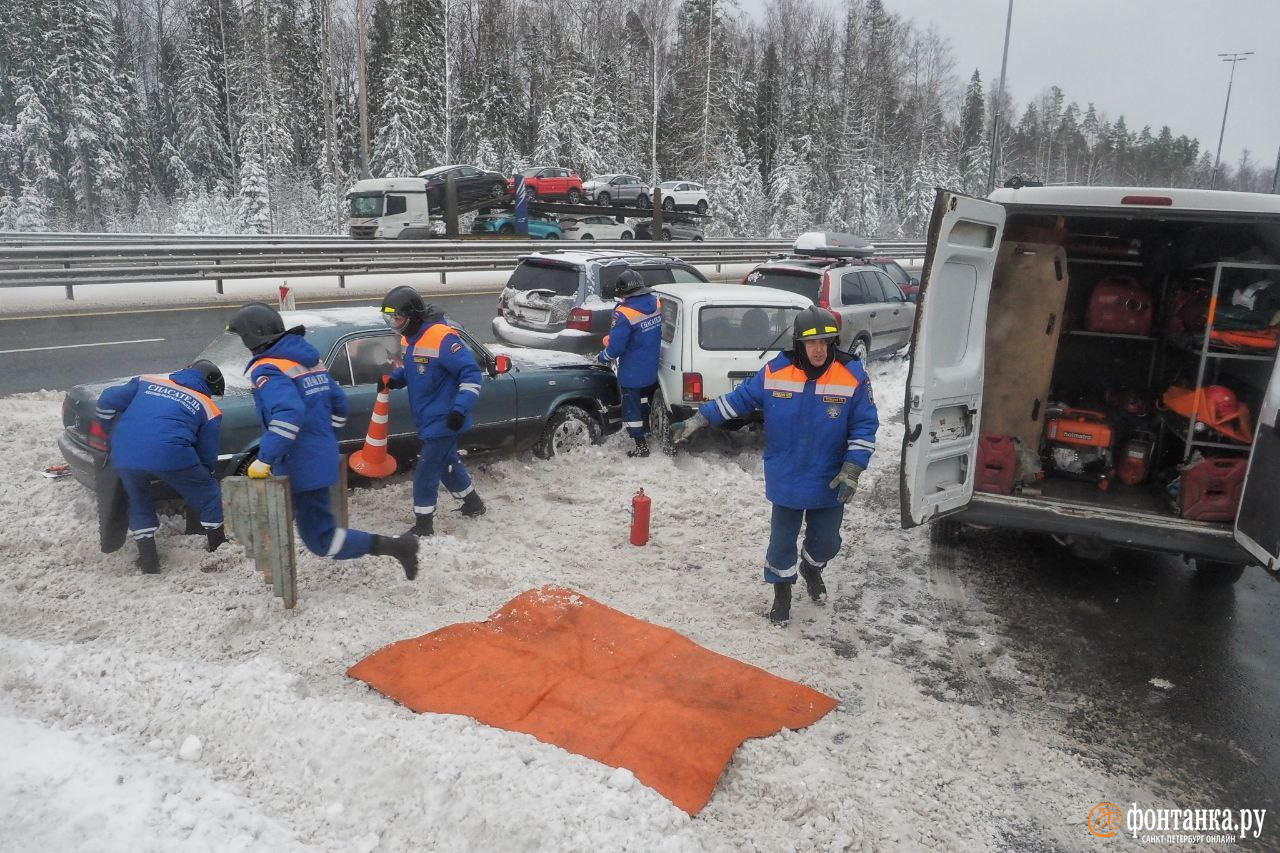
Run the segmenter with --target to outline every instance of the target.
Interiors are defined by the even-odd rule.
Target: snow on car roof
[[[775,288],[733,283],[709,283],[689,282],[687,283],[666,283],[655,285],[652,289],[657,293],[671,296],[686,301],[725,302],[740,304],[746,302],[773,305],[812,305],[812,300],[800,295]]]
[[[323,328],[344,325],[375,326],[383,324],[378,306],[356,306],[352,307],[306,310],[302,311],[287,311],[280,313],[287,329],[302,324],[309,329]]]

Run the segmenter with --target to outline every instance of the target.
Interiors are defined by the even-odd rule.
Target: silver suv
[[[491,323],[496,340],[512,345],[593,354],[601,349],[616,306],[614,289],[619,273],[628,268],[637,271],[648,285],[682,282],[707,282],[707,278],[693,266],[677,258],[614,250],[554,250],[523,256],[500,296],[497,315]]]
[[[582,185],[587,201],[602,206],[608,206],[620,204],[629,204],[644,208],[649,207],[650,201],[649,188],[638,176],[623,174],[607,174],[594,177]]]
[[[840,347],[862,359],[891,354],[908,343],[913,329],[916,306],[907,301],[901,289],[881,270],[865,259],[876,253],[874,247],[860,238],[840,234],[813,232],[797,237],[794,254],[775,258],[760,264],[744,277],[742,283],[777,288],[805,296],[836,314],[841,322]]]

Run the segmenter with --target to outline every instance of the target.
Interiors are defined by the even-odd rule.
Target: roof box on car
[[[796,255],[804,256],[838,258],[864,258],[872,256],[876,251],[875,246],[865,239],[851,234],[835,232],[807,232],[798,236],[794,244],[793,250]]]

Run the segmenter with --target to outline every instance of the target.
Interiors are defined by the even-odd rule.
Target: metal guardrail
[[[337,277],[339,289],[345,287],[347,275],[376,274],[436,273],[443,277],[449,273],[513,268],[520,256],[535,252],[595,249],[614,249],[676,256],[699,266],[757,262],[790,249],[791,241],[775,239],[694,242],[596,241],[589,243],[492,239],[456,241],[360,241],[340,238],[194,239],[187,235],[122,235],[133,239],[97,242],[102,235],[34,235],[51,238],[46,242],[4,242],[13,232],[0,233],[0,287],[64,286],[68,299],[74,299],[74,286],[95,284],[208,280],[222,293],[225,279],[324,276]],[[900,258],[923,257],[924,244],[888,240],[876,244],[883,254]]]

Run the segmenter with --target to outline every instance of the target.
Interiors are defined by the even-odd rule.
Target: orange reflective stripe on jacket
[[[626,318],[631,325],[635,325],[644,320],[660,316],[660,302],[659,308],[653,312],[649,313],[645,313],[629,306],[623,305],[618,306],[615,310]]]
[[[858,380],[846,366],[834,360],[824,373],[816,381],[814,392],[819,395],[836,395],[844,397],[852,397],[860,384]],[[797,392],[802,391],[807,381],[807,377],[804,370],[794,365],[788,365],[777,370],[766,367],[763,385],[765,390],[777,390]]]
[[[310,369],[297,362],[288,359],[268,357],[257,360],[254,364],[254,368],[264,365],[276,367],[282,374],[291,378],[295,378],[326,369],[322,360]]]
[[[221,415],[220,410],[210,397],[200,392],[170,380],[167,376],[145,375],[139,378],[145,381],[175,389],[190,395],[199,401],[202,405],[208,419],[212,419]]]
[[[444,338],[455,331],[445,323],[435,323],[422,332],[413,344],[415,353],[425,355],[429,357],[439,357],[441,344]],[[402,338],[403,345],[407,351],[408,342]]]

